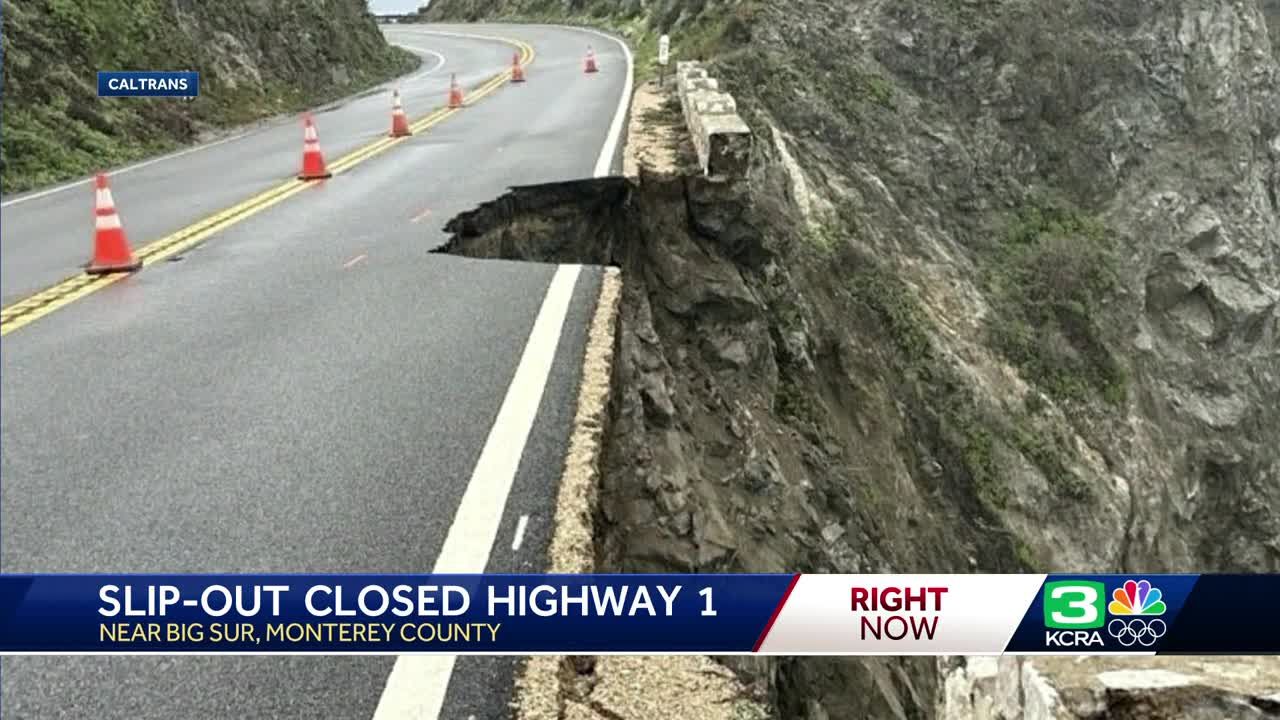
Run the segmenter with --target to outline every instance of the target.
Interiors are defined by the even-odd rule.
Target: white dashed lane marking
[[[522,544],[529,520],[528,514],[522,514],[518,520],[513,541],[511,547],[512,551],[518,551]]]

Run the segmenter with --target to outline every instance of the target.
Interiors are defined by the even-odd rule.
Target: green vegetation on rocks
[[[1103,304],[1114,297],[1118,283],[1117,263],[1110,245],[1112,238],[1102,223],[1060,202],[1039,199],[1022,206],[993,250],[988,269],[996,311],[989,324],[993,345],[1057,399],[1085,400],[1093,391],[1117,406],[1126,399],[1125,372],[1103,340],[1098,319],[1104,315]]]
[[[1073,452],[1061,442],[1049,424],[1034,423],[1030,413],[984,405],[935,346],[930,330],[931,324],[913,294],[893,273],[869,259],[859,262],[851,273],[849,288],[857,315],[873,319],[872,332],[888,341],[877,346],[892,348],[893,363],[898,366],[904,380],[904,392],[920,408],[918,412],[930,418],[936,429],[923,434],[936,435],[940,444],[956,456],[973,484],[976,496],[993,508],[1004,508],[1010,496],[1005,472],[996,453],[1001,445],[1022,455],[1043,474],[1057,494],[1068,501],[1089,499],[1091,490],[1067,467]]]
[[[248,0],[3,0],[3,125],[0,176],[3,192],[17,192],[131,161],[193,141],[216,129],[337,99],[412,69],[418,60],[410,53],[387,45],[362,0],[295,0],[286,3]],[[113,70],[195,70],[201,73],[200,98],[189,102],[173,98],[97,98],[96,71]]]

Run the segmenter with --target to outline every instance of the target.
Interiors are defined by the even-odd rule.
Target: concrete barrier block
[[[749,165],[752,136],[749,128],[737,113],[736,101],[730,94],[720,91],[718,80],[708,77],[704,68],[691,60],[677,63],[677,89],[686,123],[700,163],[707,176],[737,178],[745,176]]]
[[[737,110],[734,98],[726,93],[707,93],[693,98],[694,107],[695,111],[701,114],[736,114]]]
[[[692,82],[702,81],[709,78],[705,69],[693,67],[695,68],[684,68],[676,72],[677,86],[683,91]]]
[[[752,137],[749,127],[735,114],[718,116],[703,116],[702,121],[702,132],[706,138],[707,150],[706,173],[711,176],[744,177],[749,166]]]
[[[709,78],[694,78],[687,81],[685,87],[686,94],[701,91],[719,91],[719,84],[717,80]]]
[[[707,72],[703,66],[697,61],[677,61],[677,72],[682,75],[699,74],[703,77],[707,77]]]

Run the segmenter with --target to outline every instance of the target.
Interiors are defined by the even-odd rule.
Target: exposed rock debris
[[[1280,567],[1280,238],[1280,68],[1274,0],[1170,0],[1160,3],[875,1],[848,3],[797,0],[784,4],[738,3],[713,66],[757,136],[747,178],[730,184],[638,167],[633,181],[619,178],[522,188],[454,220],[449,251],[473,256],[617,264],[625,277],[596,529],[597,569],[612,571],[1007,572],[1025,571],[1277,571]],[[935,717],[961,669],[925,659],[728,659],[724,663],[768,699],[777,717],[805,719]],[[1124,717],[1234,717],[1231,703],[1193,707],[1158,701]],[[709,0],[703,13],[650,21],[685,32],[724,16],[727,4]],[[1269,689],[1254,685],[1238,696],[1268,714]],[[468,12],[501,11],[502,0],[467,0]],[[1192,678],[1208,672],[1174,661],[1161,669]],[[1038,677],[1076,687],[1047,663]]]
[[[1238,720],[1267,720],[1280,717],[1280,660],[1274,657],[1256,658],[1092,657],[1008,658],[982,658],[956,659],[948,670],[945,691],[937,709],[940,720],[984,720],[992,717],[1007,720],[1142,720],[1158,718],[1230,718]]]

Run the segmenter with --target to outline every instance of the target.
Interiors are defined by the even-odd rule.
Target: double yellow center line
[[[136,253],[144,268],[190,248],[219,232],[299,193],[311,186],[309,182],[293,179],[192,224],[169,235],[141,246]],[[77,300],[127,277],[128,272],[105,275],[80,274],[66,279],[0,310],[0,336],[6,335]],[[336,176],[408,139],[403,137],[386,137],[346,154],[329,165],[329,171]],[[472,90],[464,100],[463,107],[469,106],[495,91],[511,78],[510,69],[492,77]],[[461,108],[439,108],[409,125],[415,135],[425,131],[458,113]],[[537,54],[527,43],[507,38],[484,38],[503,41],[516,47],[520,53],[520,65],[528,65]]]

